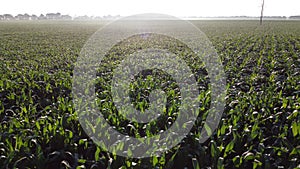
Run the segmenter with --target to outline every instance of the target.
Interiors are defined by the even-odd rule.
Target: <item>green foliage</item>
[[[208,37],[218,52],[226,72],[228,88],[226,99],[226,106],[218,129],[214,132],[207,126],[203,126],[210,103],[209,79],[201,62],[193,60],[193,56],[185,46],[176,41],[156,36],[151,36],[149,42],[142,41],[136,36],[131,37],[134,47],[127,47],[125,42],[115,46],[103,62],[103,67],[99,69],[96,87],[99,100],[99,108],[109,123],[113,124],[121,132],[137,137],[151,136],[169,128],[177,118],[178,106],[180,102],[178,87],[172,78],[162,72],[155,70],[138,74],[131,85],[131,94],[133,103],[137,109],[144,110],[149,106],[148,96],[151,90],[162,89],[167,95],[167,106],[160,119],[151,122],[147,125],[131,122],[118,113],[111,100],[110,94],[111,70],[117,66],[125,55],[137,49],[152,46],[166,48],[182,57],[196,74],[199,86],[200,114],[194,126],[188,136],[177,146],[158,157],[143,159],[130,159],[114,155],[95,145],[91,139],[86,135],[79,124],[77,114],[74,110],[71,91],[73,68],[80,51],[86,40],[105,23],[69,21],[33,21],[31,22],[0,22],[0,147],[0,168],[147,168],[219,168],[298,168],[300,163],[300,100],[299,96],[300,86],[300,22],[294,21],[266,21],[263,27],[258,26],[256,21],[193,21]],[[212,134],[211,138],[201,145],[197,140],[202,128]],[[160,42],[169,42],[161,46]]]

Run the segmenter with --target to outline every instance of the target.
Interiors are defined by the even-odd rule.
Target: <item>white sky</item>
[[[15,15],[20,13],[23,14],[25,13],[38,15],[42,13],[44,14],[52,12],[59,12],[63,14],[68,14],[72,16],[85,15],[93,16],[114,15],[120,15],[124,16],[142,13],[158,13],[167,14],[180,17],[181,16],[239,16],[243,15],[252,16],[260,16],[261,0],[46,0],[1,0],[0,5],[0,14],[9,13]],[[300,0],[265,0],[265,16],[283,16],[300,15]]]

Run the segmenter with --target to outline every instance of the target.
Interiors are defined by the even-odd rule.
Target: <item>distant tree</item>
[[[75,20],[87,20],[91,19],[89,16],[85,15],[83,16],[78,16],[73,19]]]
[[[300,19],[300,15],[296,16],[290,16],[289,19]]]
[[[23,15],[24,14],[19,14],[16,16],[15,17],[16,20],[29,20],[30,19],[30,15],[26,13]]]
[[[4,15],[4,20],[14,20],[14,19],[13,15],[9,14],[4,14],[3,17]]]
[[[40,20],[43,20],[47,18],[42,14],[39,14],[41,15],[37,18]]]
[[[15,16],[15,19],[18,20],[23,20],[24,16],[23,14],[19,14]]]
[[[262,5],[261,12],[260,21],[260,25],[262,25],[263,19],[264,5],[265,1],[263,0],[262,1]]]
[[[93,19],[98,20],[102,20],[103,18],[99,16],[97,16]]]
[[[68,15],[61,15],[61,19],[66,20],[72,20],[72,17]]]
[[[34,15],[30,16],[30,19],[33,20],[38,20],[38,16],[33,14]]]
[[[29,20],[30,19],[30,15],[26,13],[24,15],[24,20]]]
[[[46,16],[46,18],[51,20],[56,19],[60,19],[61,18],[61,14],[59,13],[47,13]]]

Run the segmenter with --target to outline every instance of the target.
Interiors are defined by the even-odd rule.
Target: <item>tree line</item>
[[[30,15],[26,13],[24,14],[18,14],[14,16],[11,14],[6,14],[0,15],[0,20],[52,20],[57,19],[70,20],[73,18],[69,15],[63,15],[60,13],[48,13],[44,15],[45,14],[40,14],[39,16],[32,14],[34,15]]]
[[[69,15],[63,15],[60,13],[54,13],[40,14],[39,16],[32,14],[34,15],[30,15],[26,13],[24,14],[18,14],[14,16],[11,14],[6,14],[0,15],[0,20],[90,20],[111,19],[115,19],[120,17],[120,15],[114,16],[109,15],[100,17],[101,16],[98,16],[94,17],[85,15],[83,16],[79,16],[73,17]],[[298,16],[292,16],[288,17],[282,16],[264,16],[264,18],[268,19],[293,19],[300,20],[300,15],[296,15]],[[228,17],[231,18],[237,18],[237,16],[232,16],[234,17]],[[241,16],[241,17],[245,18],[249,18],[246,16]]]
[[[62,15],[62,14],[58,12],[59,13],[54,13],[40,14],[39,16],[32,14],[34,15],[30,15],[26,13],[24,14],[18,14],[14,16],[11,14],[6,14],[0,15],[0,20],[81,20],[98,19],[115,19],[120,17],[119,15],[115,16],[108,15],[106,16],[101,17],[97,16],[98,17],[93,17],[85,15],[86,16],[81,16],[73,17],[69,15]]]

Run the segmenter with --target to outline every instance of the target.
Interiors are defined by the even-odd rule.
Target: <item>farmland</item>
[[[197,138],[200,128],[210,101],[207,74],[196,71],[197,81],[204,94],[200,96],[203,103],[200,108],[202,112],[189,134],[176,146],[159,157],[154,157],[142,159],[131,159],[108,153],[94,143],[83,130],[78,120],[78,115],[74,108],[72,97],[72,81],[74,65],[84,44],[93,33],[105,25],[105,23],[90,21],[7,21],[0,22],[0,123],[0,168],[134,168],[219,168],[293,168],[300,167],[300,29],[300,21],[266,21],[261,27],[257,21],[237,21],[191,21],[194,25],[204,32],[214,46],[223,64],[227,80],[226,106],[218,127],[207,141],[202,144],[198,143]],[[119,44],[106,59],[105,65],[99,72],[108,72],[100,78],[96,86],[99,97],[103,100],[110,97],[104,92],[110,89],[110,83],[111,73],[104,68],[110,69],[115,67],[123,57],[123,51],[128,52],[132,50],[125,45]],[[133,124],[121,118],[116,117],[119,113],[111,114],[103,112],[111,124],[117,125],[119,131],[134,136],[154,135],[159,131],[168,127],[163,125],[158,129],[142,132],[140,124]],[[147,88],[147,81],[140,80],[148,77],[147,73],[141,75],[131,87],[136,91]],[[164,89],[171,94],[175,101],[170,103],[174,108],[172,113],[176,112],[176,104],[180,93],[176,91],[176,84]],[[134,102],[140,109],[147,108],[147,99],[133,92]],[[170,77],[162,72],[153,70],[151,83],[156,84],[155,78],[161,77],[166,81],[173,81]],[[113,109],[108,99],[105,104],[100,104],[101,109]],[[175,119],[176,115],[170,114],[161,120]],[[193,70],[199,69],[199,64],[190,64]],[[143,48],[144,43],[138,43],[137,48]],[[174,43],[173,49],[175,54],[178,49]],[[135,41],[140,41],[138,37],[131,37]],[[187,63],[191,63],[187,57],[183,55]],[[159,37],[152,36],[154,42]]]

